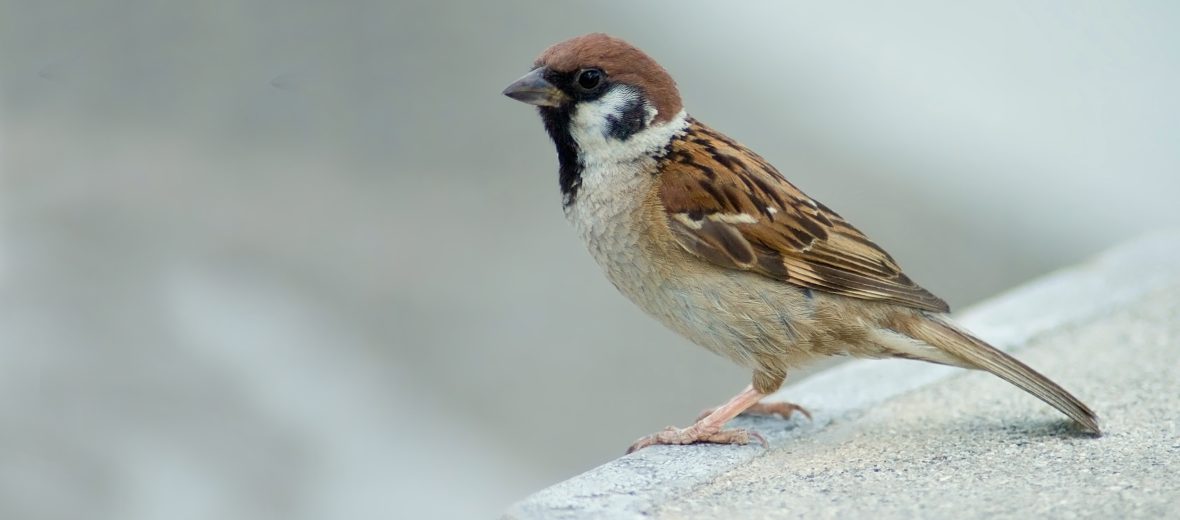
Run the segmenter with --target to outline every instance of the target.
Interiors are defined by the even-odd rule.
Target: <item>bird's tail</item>
[[[933,355],[931,361],[950,364],[987,371],[1022,389],[1054,407],[1094,434],[1101,434],[1096,414],[1084,403],[1060,386],[1015,358],[995,348],[958,327],[945,318],[928,314],[926,319],[910,321],[902,332],[940,350],[939,355]]]

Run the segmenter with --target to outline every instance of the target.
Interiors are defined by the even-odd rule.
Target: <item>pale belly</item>
[[[584,185],[575,203],[566,209],[567,216],[608,278],[617,289],[647,313],[691,341],[752,370],[766,365],[772,357],[776,364],[794,365],[812,357],[800,341],[810,319],[811,300],[797,288],[753,274],[710,266],[674,245],[654,253],[652,220],[643,216],[642,193],[648,192],[647,178],[636,176],[631,183],[616,183],[613,190],[604,190],[594,184]],[[669,256],[678,256],[680,261],[667,262]]]

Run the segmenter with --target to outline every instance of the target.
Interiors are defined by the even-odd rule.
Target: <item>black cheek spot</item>
[[[645,104],[640,99],[636,98],[633,102],[624,107],[622,111],[617,115],[608,116],[607,132],[608,136],[621,140],[625,140],[642,130],[646,125],[646,120],[647,112]]]

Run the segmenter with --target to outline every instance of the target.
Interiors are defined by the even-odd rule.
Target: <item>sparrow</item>
[[[640,308],[687,339],[752,371],[752,384],[684,429],[672,427],[637,440],[627,452],[658,444],[724,443],[741,444],[765,440],[754,431],[726,428],[727,421],[744,412],[789,414],[807,411],[791,403],[759,403],[762,398],[778,390],[791,370],[821,357],[904,358],[990,372],[1055,407],[1090,433],[1101,435],[1097,416],[1088,406],[1053,381],[965,330],[948,318],[949,305],[914,282],[884,250],[830,208],[806,195],[761,156],[686,113],[676,84],[668,72],[648,55],[621,39],[595,32],[554,44],[543,52],[528,73],[502,91],[505,96],[537,107],[547,133],[556,147],[563,211],[613,286]]]

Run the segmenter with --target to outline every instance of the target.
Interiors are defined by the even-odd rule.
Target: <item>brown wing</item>
[[[660,197],[677,242],[688,251],[721,266],[755,272],[804,287],[869,300],[882,300],[931,311],[948,312],[947,304],[909,279],[888,254],[837,214],[804,194],[781,176],[773,166],[735,141],[693,120],[686,133],[674,140],[663,160]]]

